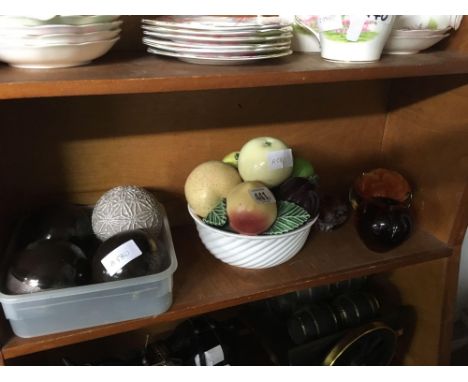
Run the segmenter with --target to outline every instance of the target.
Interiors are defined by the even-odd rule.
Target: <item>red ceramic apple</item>
[[[269,189],[261,182],[243,182],[234,187],[228,194],[226,200],[227,215],[229,220],[230,227],[235,231],[242,234],[251,235],[257,235],[267,230],[274,222],[277,216],[277,207],[275,198]]]

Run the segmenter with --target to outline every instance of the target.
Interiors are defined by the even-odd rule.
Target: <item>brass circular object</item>
[[[337,343],[329,352],[323,361],[323,365],[328,366],[363,365],[384,366],[389,364],[393,358],[396,350],[397,338],[397,332],[382,322],[372,322],[350,332]],[[370,353],[374,358],[379,354],[375,346],[381,346],[381,359],[373,359],[368,362],[361,358]],[[358,360],[348,362],[345,357],[352,357],[354,351]]]

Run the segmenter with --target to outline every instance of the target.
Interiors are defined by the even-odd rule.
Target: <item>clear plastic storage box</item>
[[[168,220],[165,215],[161,236],[167,250],[168,265],[165,270],[157,274],[123,280],[33,293],[29,294],[15,295],[0,294],[0,300],[6,317],[10,322],[13,332],[20,337],[32,337],[112,323],[144,317],[156,316],[168,310],[172,303],[173,274],[178,266]]]

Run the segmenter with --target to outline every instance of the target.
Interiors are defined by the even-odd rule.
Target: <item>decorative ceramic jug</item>
[[[412,228],[412,218],[408,207],[392,199],[378,197],[362,201],[359,205],[356,214],[356,227],[360,237],[366,246],[373,251],[380,252],[386,252],[396,247],[405,241],[410,235]]]
[[[322,58],[335,61],[352,62],[370,62],[379,60],[384,46],[391,32],[394,21],[396,16],[388,15],[321,15],[318,20],[319,33],[296,17],[296,22],[311,32],[319,38],[321,46],[321,54]]]

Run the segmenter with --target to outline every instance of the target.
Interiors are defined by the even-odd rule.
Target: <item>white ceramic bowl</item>
[[[394,27],[396,29],[443,29],[448,27],[453,28],[456,30],[460,25],[463,15],[400,15],[395,22]]]
[[[79,44],[36,46],[0,46],[0,60],[5,62],[14,67],[36,69],[43,69],[58,68],[84,65],[108,52],[119,38],[114,38],[116,39]]]
[[[415,54],[430,47],[434,45],[450,34],[446,34],[444,35],[437,35],[430,37],[402,37],[390,36],[384,48],[384,53],[391,54]]]
[[[121,16],[115,15],[51,15],[45,16],[0,16],[0,27],[10,27],[33,26],[49,24],[83,25],[85,24],[100,23],[108,23],[116,20]]]
[[[10,35],[2,35],[0,30],[0,45],[26,45],[43,46],[53,44],[80,44],[89,42],[109,40],[116,38],[122,30],[120,29],[113,30],[88,33],[76,34],[53,34],[37,36],[27,36],[17,37]]]
[[[405,37],[433,37],[437,35],[443,35],[448,33],[451,29],[450,27],[446,27],[448,28],[435,30],[427,29],[404,30],[396,29],[392,30],[390,36]]]
[[[318,216],[303,226],[293,231],[279,235],[265,235],[251,236],[227,232],[210,226],[206,224],[188,207],[189,213],[195,222],[200,239],[211,254],[220,260],[233,266],[251,269],[260,269],[273,267],[283,263],[294,257],[302,248],[310,232],[312,226],[318,218]]]
[[[113,22],[103,23],[97,23],[81,25],[69,25],[51,24],[32,26],[2,27],[0,24],[0,34],[5,35],[9,35],[18,37],[27,36],[38,36],[54,34],[79,34],[113,30],[118,29],[124,21],[118,20]]]

